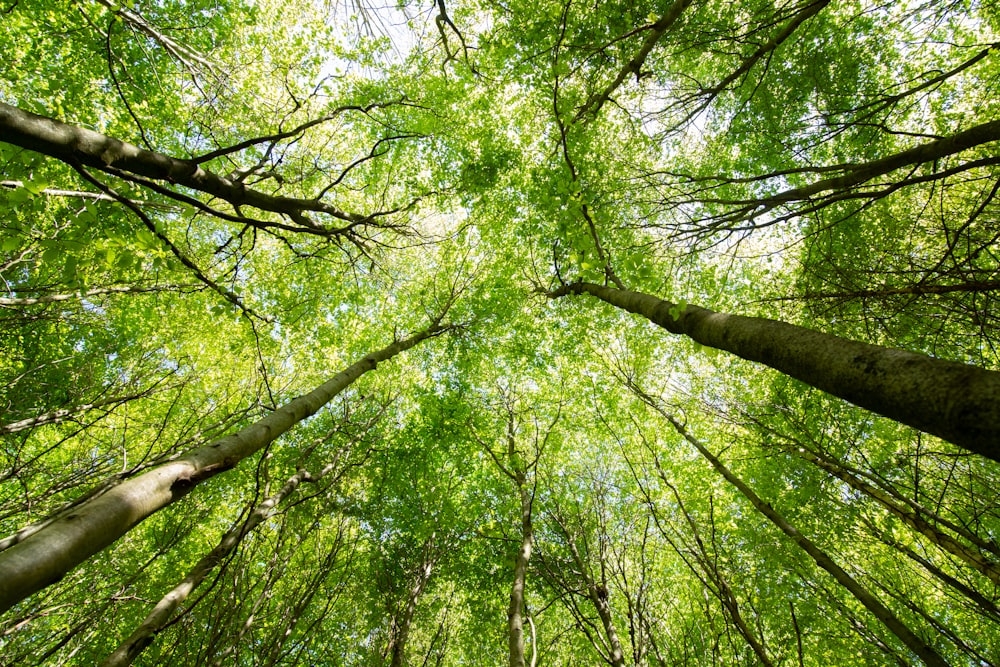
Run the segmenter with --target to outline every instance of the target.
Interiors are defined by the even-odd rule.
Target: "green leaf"
[[[24,188],[31,194],[36,196],[41,195],[44,190],[50,186],[47,182],[40,180],[32,180],[24,182]]]
[[[32,195],[26,188],[17,188],[6,194],[7,199],[11,204],[16,206],[29,200]]]
[[[125,248],[118,256],[115,262],[116,267],[122,270],[126,270],[131,267],[136,260],[135,254]]]
[[[42,252],[41,259],[44,263],[53,263],[59,259],[63,255],[64,249],[60,247],[49,247]]]

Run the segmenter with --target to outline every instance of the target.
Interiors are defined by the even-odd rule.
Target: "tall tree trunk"
[[[390,638],[386,650],[389,660],[390,667],[403,667],[405,663],[405,651],[419,599],[429,581],[440,552],[439,548],[435,544],[435,535],[432,534],[424,544],[423,557],[416,573],[412,587],[408,593],[405,605],[391,620]]]
[[[596,581],[589,564],[583,558],[567,526],[556,517],[557,521],[564,532],[568,547],[578,570],[581,574],[587,589],[587,595],[599,616],[608,644],[608,653],[607,657],[612,667],[624,667],[624,653],[614,625],[609,602],[609,591],[606,580]]]
[[[924,536],[943,550],[955,556],[988,578],[996,585],[1000,585],[1000,565],[980,551],[961,542],[938,527],[934,521],[941,518],[915,503],[916,508],[911,509],[896,501],[892,495],[873,486],[831,459],[800,446],[795,452],[802,458],[814,464],[845,482],[852,488],[864,494],[878,503],[914,531]],[[956,532],[980,547],[995,553],[995,548],[968,531],[955,525]]]
[[[644,316],[669,332],[684,335],[703,345],[730,352],[750,361],[760,362],[805,383],[904,424],[938,436],[971,451],[1000,462],[1000,373],[964,364],[855,341],[772,320],[719,313],[697,306],[676,304],[642,293],[577,282],[548,293],[552,298],[587,293],[621,309]]]
[[[491,445],[480,437],[474,428],[470,429],[472,436],[489,455],[499,470],[512,481],[518,495],[521,518],[521,545],[514,559],[515,565],[508,612],[508,663],[510,667],[523,667],[527,664],[524,637],[526,576],[534,542],[532,513],[537,484],[537,465],[561,415],[561,403],[554,417],[543,434],[536,425],[533,443],[533,455],[529,457],[518,448],[518,426],[519,420],[516,396],[501,389],[503,408],[506,413],[505,456],[498,455]],[[538,655],[534,623],[529,616],[528,621],[532,638],[532,657],[529,667],[534,667]]]
[[[711,554],[700,534],[697,523],[686,507],[678,490],[668,478],[660,463],[658,454],[650,448],[658,476],[664,485],[671,490],[678,508],[685,518],[694,539],[694,544],[686,547],[702,570],[699,577],[720,602],[738,631],[758,657],[760,663],[766,667],[775,667],[763,643],[764,636],[758,639],[747,624],[740,609],[739,603],[725,575],[719,566],[718,552]],[[682,553],[680,547],[664,533],[664,536],[678,554]],[[644,492],[650,512],[656,512],[652,499]],[[694,572],[696,567],[688,562],[688,567]],[[657,527],[662,531],[661,522],[656,520]],[[714,542],[714,525],[711,529],[713,534],[712,545]]]
[[[192,450],[173,460],[125,481],[52,521],[0,554],[0,613],[32,594],[58,581],[73,568],[112,544],[146,518],[189,493],[197,484],[238,464],[314,413],[357,379],[384,361],[447,329],[436,322],[426,330],[367,355],[308,394],[294,399],[250,426],[207,445]]]
[[[55,158],[71,165],[82,165],[113,174],[125,173],[191,189],[222,199],[235,207],[246,206],[287,216],[296,223],[287,229],[325,236],[334,236],[350,232],[350,227],[338,228],[324,227],[307,217],[311,213],[321,213],[351,224],[371,224],[372,217],[348,213],[318,199],[300,199],[272,195],[245,186],[243,182],[215,174],[201,167],[201,161],[181,159],[144,149],[129,143],[80,127],[28,112],[0,102],[0,135],[2,141]],[[324,117],[299,128],[300,130],[330,119]],[[280,227],[284,224],[256,222],[261,226]]]
[[[526,487],[524,471],[519,471],[518,482],[518,489],[520,493],[520,501],[522,532],[521,546],[515,558],[515,567],[508,611],[508,627],[509,667],[526,667],[524,632],[524,597],[527,569],[532,550],[534,537],[533,532],[532,515],[533,493]]]
[[[985,616],[990,622],[1000,624],[1000,609],[995,602],[970,586],[944,571],[927,558],[914,551],[910,546],[903,544],[897,540],[886,537],[881,529],[865,521],[871,533],[876,536],[885,544],[899,551],[918,564],[941,582],[969,600],[976,613]]]
[[[929,667],[948,667],[948,663],[887,608],[877,597],[840,567],[832,558],[796,529],[779,513],[770,504],[765,502],[746,484],[723,464],[673,416],[661,408],[655,400],[636,386],[630,384],[630,388],[645,402],[667,419],[678,433],[698,450],[700,454],[762,514],[807,553],[819,567],[831,574],[837,582],[851,593],[861,604],[890,630],[894,635]]]

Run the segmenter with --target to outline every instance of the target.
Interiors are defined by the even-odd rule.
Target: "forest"
[[[208,0],[0,0],[0,665],[663,666],[1000,666],[1000,2],[992,0]]]

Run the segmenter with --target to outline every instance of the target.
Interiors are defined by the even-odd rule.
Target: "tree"
[[[525,596],[528,569],[534,544],[534,504],[538,486],[537,476],[540,459],[561,415],[558,409],[544,433],[537,422],[537,415],[533,415],[535,423],[530,450],[517,442],[525,438],[522,434],[526,419],[518,405],[519,401],[517,395],[510,395],[501,388],[500,393],[501,399],[499,408],[504,419],[505,432],[501,440],[502,446],[498,454],[493,445],[480,438],[473,429],[473,435],[502,474],[513,483],[517,497],[520,520],[520,538],[517,552],[514,558],[514,566],[508,611],[508,664],[512,667],[523,667],[536,664],[537,642],[532,621],[526,610]],[[524,628],[526,619],[532,629],[531,660],[526,659]]]
[[[176,0],[153,3],[16,0],[0,6],[0,466],[0,662],[15,664],[498,664],[914,664],[1000,664],[1000,572],[998,284],[1000,15],[993,3],[688,2],[441,1],[376,8],[360,3]]]
[[[726,315],[688,304],[673,304],[648,295],[578,281],[550,292],[548,296],[556,298],[573,293],[587,293],[622,309],[643,315],[669,332],[687,335],[700,344],[734,353],[747,360],[763,363],[809,384],[901,422],[942,437],[991,459],[1000,460],[996,445],[1000,440],[1000,411],[994,398],[1000,394],[1000,373],[919,355],[841,339],[773,320]]]
[[[71,507],[41,523],[21,530],[0,559],[5,581],[0,607],[6,609],[37,590],[59,579],[73,567],[118,539],[126,532],[156,511],[180,499],[201,482],[233,468],[244,459],[270,444],[274,439],[321,408],[365,372],[422,341],[443,332],[439,318],[427,329],[366,356],[308,394],[297,398],[246,428],[224,438],[189,451],[180,456],[96,494],[88,494],[82,503]]]

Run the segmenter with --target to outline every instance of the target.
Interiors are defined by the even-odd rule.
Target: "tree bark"
[[[800,447],[796,453],[801,457],[833,475],[876,502],[914,531],[922,535],[943,550],[957,557],[992,581],[994,585],[1000,586],[1000,564],[977,550],[961,542],[938,527],[935,522],[939,519],[937,515],[913,503],[916,507],[911,509],[904,506],[889,494],[873,486],[832,460]],[[952,524],[958,533],[981,548],[991,546],[966,530]],[[995,547],[988,551],[995,552]]]
[[[347,213],[317,199],[301,199],[271,195],[247,187],[241,182],[221,176],[204,169],[196,161],[181,159],[151,151],[94,131],[28,112],[0,102],[0,135],[2,141],[55,158],[71,165],[81,165],[112,173],[121,172],[185,187],[222,199],[235,207],[247,206],[288,216],[306,232],[323,235],[335,235],[348,230],[323,228],[307,217],[307,213],[322,213],[353,224],[369,222],[371,217]]]
[[[147,397],[152,393],[151,389],[135,394],[112,397],[95,401],[91,403],[78,405],[71,408],[58,409],[28,418],[5,424],[0,424],[0,435],[7,435],[44,425],[60,423],[68,418],[93,410],[109,406],[117,407],[119,405],[138,399]],[[4,549],[0,545],[0,550]]]
[[[609,600],[609,592],[606,581],[597,582],[591,571],[589,563],[584,560],[571,533],[566,525],[557,517],[556,519],[563,531],[569,549],[578,570],[585,583],[588,597],[595,609],[601,621],[608,644],[608,658],[612,667],[624,667],[625,662],[623,650],[613,620]]]
[[[405,605],[401,611],[392,618],[389,642],[386,651],[389,658],[389,667],[404,667],[406,646],[419,600],[433,572],[434,567],[441,552],[435,542],[435,535],[432,534],[424,544],[422,560],[418,567],[413,584],[407,596]]]
[[[514,559],[514,573],[508,609],[508,667],[523,667],[527,664],[524,639],[526,575],[534,543],[533,520],[533,506],[537,485],[537,466],[546,444],[561,416],[561,406],[543,436],[536,428],[532,456],[528,458],[520,452],[517,445],[518,421],[515,396],[502,392],[504,408],[506,412],[505,457],[500,456],[471,428],[473,437],[489,455],[499,470],[512,481],[518,495],[521,520],[521,545]],[[528,617],[532,640],[532,658],[529,666],[534,667],[537,656],[537,647],[534,622]]]
[[[519,471],[518,488],[520,499],[522,538],[521,546],[515,558],[515,567],[508,611],[508,631],[509,667],[522,667],[526,666],[524,631],[524,596],[527,570],[533,546],[533,533],[532,514],[533,494],[526,486],[523,471]]]
[[[656,22],[648,26],[649,33],[635,56],[619,71],[614,80],[610,83],[600,92],[595,94],[581,107],[576,116],[578,120],[584,118],[588,114],[596,116],[602,107],[629,76],[634,75],[638,80],[643,74],[643,66],[650,53],[659,41],[679,18],[685,9],[690,5],[692,0],[675,0],[665,12]]]
[[[193,449],[180,457],[123,482],[50,523],[0,554],[0,613],[34,593],[58,581],[73,568],[112,544],[149,516],[184,496],[201,482],[238,464],[314,413],[357,379],[384,361],[447,329],[436,323],[426,330],[367,355],[308,394],[294,399],[250,426],[207,445]]]
[[[726,577],[720,567],[718,553],[711,554],[702,539],[695,519],[688,511],[676,487],[671,483],[661,465],[658,455],[653,451],[654,465],[658,476],[664,485],[671,490],[677,504],[678,509],[682,512],[694,538],[694,544],[686,547],[703,572],[698,578],[703,580],[704,584],[722,604],[724,611],[728,613],[732,623],[754,652],[764,667],[774,667],[774,663],[769,656],[763,642],[763,632],[759,640],[747,625],[740,608],[739,603]],[[667,537],[668,541],[677,553],[681,555],[681,548]],[[652,500],[646,496],[651,511],[655,512]],[[688,567],[695,573],[694,564],[688,563]],[[713,534],[712,543],[714,543],[715,526],[711,528]],[[656,519],[656,524],[660,528],[660,521]]]
[[[7,297],[0,297],[0,307],[13,307],[28,306],[74,300],[80,300],[94,296],[110,294],[147,293],[170,291],[197,290],[201,286],[196,284],[183,284],[179,285],[153,286],[146,287],[135,285],[129,286],[94,288],[89,290],[63,294],[52,294],[36,297],[23,297],[19,298]]]
[[[590,294],[614,306],[644,316],[669,332],[684,335],[703,345],[730,352],[742,358],[764,364],[798,380],[874,412],[939,437],[997,462],[1000,456],[1000,372],[905,351],[854,341],[769,319],[719,313],[693,305],[682,306],[642,293],[577,282],[548,293],[553,299],[570,294]]]

